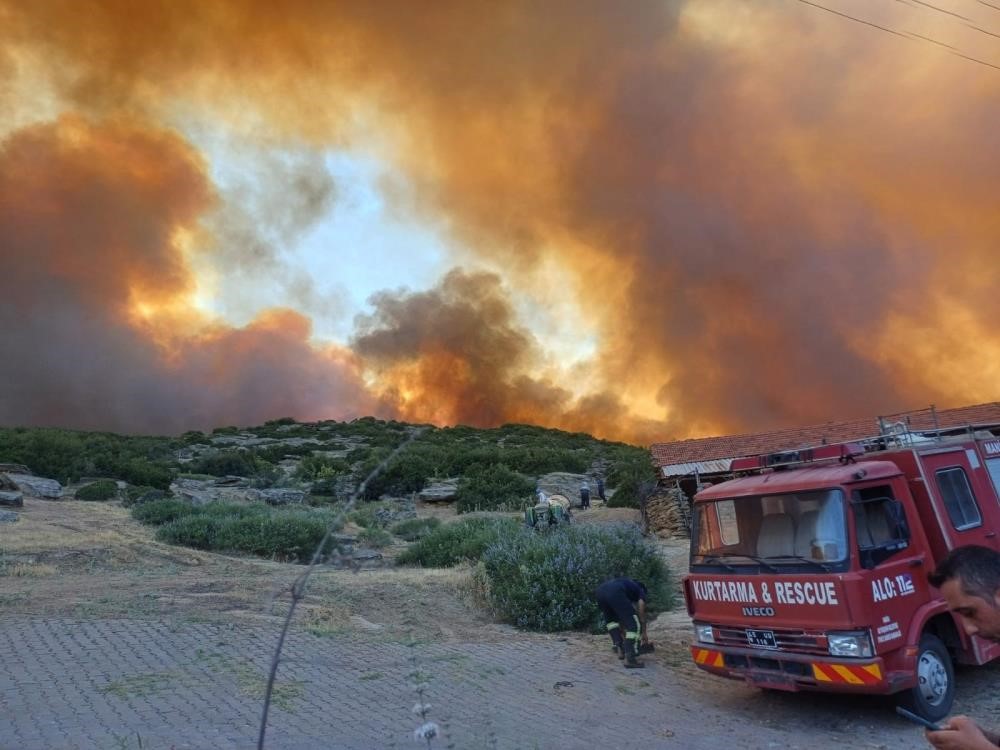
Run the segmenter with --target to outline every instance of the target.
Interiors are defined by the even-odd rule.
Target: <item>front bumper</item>
[[[907,680],[912,678],[905,673],[887,671],[883,658],[857,660],[757,649],[716,648],[694,644],[691,648],[693,659],[698,667],[713,674],[733,679],[742,680],[758,687],[791,691],[809,690],[833,692],[853,692],[875,694],[889,694],[908,687]]]

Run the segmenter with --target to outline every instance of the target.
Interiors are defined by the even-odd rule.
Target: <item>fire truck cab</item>
[[[763,688],[896,694],[900,702],[926,717],[937,720],[949,714],[954,696],[954,663],[982,664],[1000,656],[1000,645],[966,633],[926,577],[950,548],[973,543],[1000,549],[1000,440],[987,430],[952,438],[905,436],[826,446],[735,460],[730,468],[738,477],[703,489],[693,502],[690,567],[684,582],[685,601],[694,623],[693,659],[702,670]]]

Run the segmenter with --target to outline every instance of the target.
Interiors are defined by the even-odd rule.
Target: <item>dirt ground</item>
[[[132,520],[126,510],[114,504],[26,499],[18,523],[0,526],[0,622],[5,616],[100,621],[123,619],[178,623],[215,623],[237,628],[242,624],[278,628],[288,608],[288,589],[302,570],[301,566],[199,552],[157,543],[149,529]],[[776,729],[791,747],[813,747],[837,739],[839,744],[865,748],[922,747],[921,733],[894,715],[891,700],[864,696],[772,693],[706,675],[693,666],[688,649],[691,641],[691,623],[678,598],[678,608],[651,622],[650,635],[658,650],[647,658],[646,685],[653,685],[665,711],[688,717],[709,736],[730,737],[738,726]],[[296,615],[297,628],[319,636],[365,637],[375,631],[383,641],[417,639],[516,647],[521,635],[512,627],[492,621],[476,595],[470,569],[420,570],[385,567],[356,571],[317,569]],[[1000,668],[959,669],[956,711],[991,721],[998,716],[1000,697],[994,689]],[[576,632],[532,637],[572,647],[573,653],[607,661],[608,639]],[[576,515],[577,522],[594,523],[634,520],[635,511],[597,507]],[[688,553],[686,541],[660,541],[660,551],[679,579]],[[420,514],[447,517],[451,511],[439,505],[419,509]],[[751,740],[719,747],[758,747]]]

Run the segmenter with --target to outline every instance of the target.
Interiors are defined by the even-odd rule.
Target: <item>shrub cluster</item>
[[[520,627],[544,631],[553,631],[585,627],[595,629],[600,628],[600,614],[592,592],[602,581],[619,576],[628,576],[644,582],[650,593],[649,609],[653,612],[670,608],[673,597],[668,570],[653,546],[644,540],[637,527],[629,524],[612,527],[577,526],[557,528],[544,533],[533,532],[522,528],[515,533],[501,534],[484,550],[479,574],[492,606],[501,617]]]
[[[306,561],[337,517],[334,513],[294,508],[273,508],[262,505],[243,505],[218,502],[196,507],[184,501],[169,499],[136,505],[132,510],[132,516],[145,523],[159,526],[155,535],[161,541],[206,550],[244,552],[264,557],[286,560]],[[331,551],[334,545],[331,541],[325,552]]]
[[[181,446],[181,442],[170,438],[121,436],[108,433],[91,433],[49,428],[0,428],[0,460],[25,464],[37,475],[54,478],[66,484],[77,481],[84,476],[100,475],[122,479],[132,484],[145,485],[166,489],[172,478],[173,450]]]
[[[615,487],[615,492],[609,499],[608,503],[609,507],[627,507],[638,508],[643,500],[655,489],[657,478],[656,472],[651,461],[648,453],[629,452],[623,455],[617,462],[612,465],[608,478],[609,484]]]
[[[520,525],[515,519],[471,518],[451,523],[439,525],[428,534],[397,556],[397,563],[403,565],[420,565],[426,567],[449,567],[465,561],[477,561],[482,555],[484,550],[503,536],[517,533]]]
[[[406,541],[413,542],[418,540],[428,535],[440,525],[440,519],[431,517],[433,518],[414,518],[398,522],[391,527],[392,534]]]
[[[381,548],[389,546],[393,543],[393,539],[392,534],[382,528],[374,527],[364,529],[358,535],[356,539],[367,546],[375,548]]]
[[[474,470],[460,480],[456,494],[455,504],[458,512],[462,513],[486,510],[495,511],[510,511],[521,510],[531,503],[534,489],[534,482],[529,478],[512,470],[501,464],[495,464]]]
[[[189,502],[170,498],[166,498],[133,506],[131,513],[132,517],[143,523],[157,526],[168,523],[184,516],[196,513],[198,509]]]
[[[118,485],[114,480],[106,479],[101,479],[83,486],[76,491],[75,496],[76,500],[89,501],[106,501],[118,498]]]

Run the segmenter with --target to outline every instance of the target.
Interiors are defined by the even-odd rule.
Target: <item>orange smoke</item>
[[[95,406],[51,397],[63,380],[33,382],[24,363],[0,371],[21,396],[0,411],[0,420],[169,430],[196,421],[252,422],[263,417],[383,414],[444,423],[526,421],[639,441],[803,423],[1000,398],[995,381],[999,213],[993,195],[1000,180],[1000,74],[920,43],[892,37],[794,3],[666,2],[434,3],[176,2],[135,7],[122,1],[26,3],[0,0],[0,71],[18,70],[16,85],[0,88],[0,112],[11,112],[9,129],[31,120],[24,91],[48,92],[42,107],[80,115],[11,134],[0,158],[0,236],[22,282],[0,281],[37,308],[36,335],[14,336],[21,357],[38,362],[46,340],[59,363],[81,360],[81,340],[106,348],[92,383],[124,370],[140,377],[111,379],[101,398],[129,404],[127,421]],[[207,321],[189,306],[198,262],[177,250],[177,232],[215,233],[213,254],[233,266],[274,263],[273,254],[251,251],[255,217],[230,211],[237,229],[207,220],[220,210],[197,153],[169,127],[194,120],[254,140],[260,148],[298,146],[378,149],[411,187],[395,207],[448,226],[460,266],[432,289],[378,294],[346,350],[316,351],[302,317],[232,329]],[[559,299],[557,322],[570,338],[583,326],[596,352],[588,361],[560,362],[516,309],[526,297]],[[919,9],[896,3],[875,20],[965,47],[973,42],[961,25],[927,28]],[[319,212],[326,199],[322,183],[310,183],[308,207]],[[559,268],[563,287],[547,289],[544,268]],[[79,224],[87,256],[66,250]],[[73,180],[58,185],[63,160]],[[33,184],[31,202],[17,191]],[[213,397],[190,400],[205,387]]]
[[[0,151],[0,233],[4,271],[0,278],[0,330],[4,331],[1,371],[5,385],[0,414],[2,423],[171,432],[229,424],[258,423],[276,414],[341,418],[379,410],[361,384],[357,361],[347,352],[310,346],[310,322],[294,311],[269,311],[241,330],[210,322],[186,303],[196,284],[175,239],[180,231],[197,231],[197,221],[214,199],[197,156],[177,135],[122,120],[95,125],[79,118],[63,118],[59,122],[23,129],[3,142]]]

